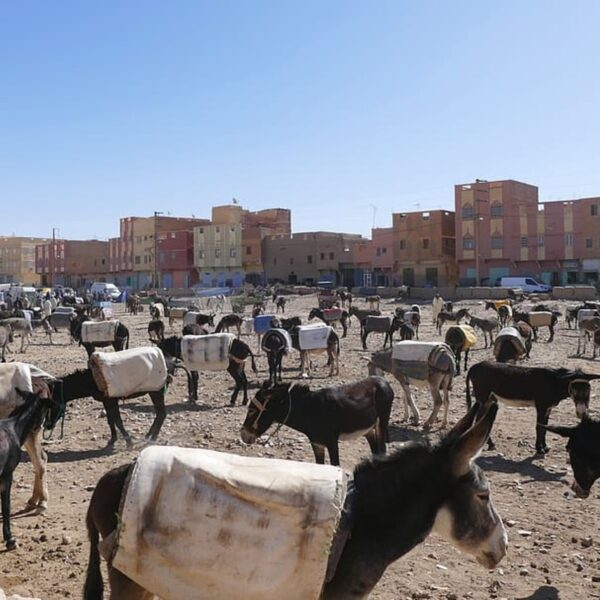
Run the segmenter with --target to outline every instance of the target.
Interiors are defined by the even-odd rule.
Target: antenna
[[[371,207],[373,212],[372,221],[372,228],[374,229],[375,227],[376,215],[378,208],[376,205],[372,204],[370,204]]]

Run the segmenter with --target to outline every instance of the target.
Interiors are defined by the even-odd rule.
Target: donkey
[[[154,319],[149,322],[148,327],[148,334],[150,341],[154,342],[155,341],[164,339],[165,332],[165,328],[164,323],[161,319]]]
[[[311,377],[312,369],[311,355],[327,352],[328,360],[327,365],[330,365],[330,371],[328,376],[339,375],[339,365],[340,343],[339,338],[335,331],[331,330],[327,342],[326,348],[322,349],[318,349],[304,350],[300,349],[299,338],[299,328],[295,327],[289,331],[292,341],[293,348],[299,352],[301,361],[300,368],[302,376],[306,376]]]
[[[447,427],[447,422],[449,403],[449,393],[455,373],[455,361],[452,351],[444,344],[440,344],[439,352],[435,356],[434,363],[429,366],[426,383],[429,387],[433,402],[432,412],[424,425],[424,429],[429,429],[437,419],[438,413],[443,404],[444,410],[441,428]],[[414,425],[418,425],[420,421],[420,413],[412,398],[410,388],[411,383],[422,384],[421,380],[415,380],[406,375],[399,361],[392,358],[393,349],[389,349],[373,353],[368,363],[368,369],[369,375],[379,375],[383,372],[389,372],[400,384],[404,393],[404,421],[409,421],[409,407],[412,414],[411,421]],[[443,401],[440,391],[444,394]]]
[[[241,328],[243,323],[243,319],[241,316],[234,313],[232,313],[221,318],[217,325],[215,329],[215,333],[228,332],[231,327],[235,327],[237,331],[237,337],[239,338],[241,335]]]
[[[580,320],[579,325],[579,333],[578,340],[577,355],[585,354],[588,334],[595,337],[595,333],[600,330],[600,317],[596,316],[597,317],[590,317]],[[596,345],[593,339],[592,343],[593,351],[593,357],[595,360],[596,354]],[[583,337],[583,350],[581,353],[581,343]]]
[[[183,319],[183,324],[184,326],[192,324],[196,324],[202,326],[207,326],[214,327],[214,321],[215,313],[205,314],[195,311],[190,310],[186,314]]]
[[[14,340],[12,331],[12,327],[9,325],[0,325],[0,338],[1,360],[2,363],[6,362],[5,354],[8,349],[10,342],[11,344]]]
[[[23,403],[14,410],[9,418],[0,420],[0,489],[3,525],[3,537],[7,550],[12,550],[16,548],[17,544],[11,530],[11,490],[14,472],[21,459],[21,447],[35,430],[39,430],[52,401],[50,389],[45,383],[41,389],[37,388],[36,393],[27,393],[17,389],[17,394],[23,399]]]
[[[263,336],[261,346],[267,356],[269,371],[269,383],[274,384],[282,381],[282,369],[283,357],[287,354],[289,350],[287,341],[280,331],[273,329],[269,329]]]
[[[347,311],[341,311],[341,314],[338,319],[328,320],[325,313],[323,309],[317,308],[313,308],[309,313],[308,317],[308,321],[310,321],[314,318],[317,318],[329,325],[335,326],[336,323],[339,322],[341,326],[343,331],[342,338],[346,338],[347,333],[349,314]]]
[[[280,309],[282,314],[285,313],[285,307],[288,299],[283,296],[279,296],[276,300],[275,305],[276,303],[276,313],[279,313]]]
[[[373,454],[386,454],[387,430],[394,397],[393,388],[381,377],[369,377],[358,382],[333,388],[327,388],[311,391],[308,386],[289,383],[270,386],[268,382],[258,391],[248,407],[247,415],[240,432],[242,441],[251,445],[276,422],[301,432],[309,438],[317,464],[324,464],[326,448],[332,465],[339,466],[339,440],[351,440],[365,435]]]
[[[460,363],[463,350],[465,354],[464,361],[464,370],[466,371],[468,367],[468,358],[470,350],[473,344],[471,344],[467,336],[470,334],[474,335],[474,330],[469,326],[463,326],[471,329],[467,334],[461,326],[456,325],[448,328],[445,337],[445,342],[452,350],[456,358],[456,375],[460,375]]]
[[[533,330],[527,323],[520,321],[513,326],[517,331],[523,342],[523,348],[518,348],[509,337],[497,337],[496,339],[494,351],[496,356],[496,361],[502,363],[515,362],[524,355],[529,359],[533,338]]]
[[[0,320],[0,326],[10,326],[12,332],[13,338],[18,334],[21,338],[20,352],[24,353],[26,349],[30,344],[30,340],[33,330],[32,324],[25,318],[20,318],[14,317],[11,318]]]
[[[302,321],[300,317],[295,316],[288,318],[282,318],[274,317],[270,323],[270,327],[275,328],[280,328],[284,329],[289,332],[296,327],[302,325]]]
[[[447,321],[451,321],[459,325],[461,320],[464,318],[470,318],[469,310],[466,308],[462,308],[455,312],[447,312],[443,311],[439,313],[437,318],[436,325],[437,331],[440,336],[442,332],[442,328],[443,324]]]
[[[89,358],[96,349],[105,347],[112,346],[115,351],[121,351],[129,348],[129,341],[130,337],[128,328],[123,323],[119,322],[117,326],[113,340],[104,342],[83,342],[81,337],[82,325],[85,322],[91,321],[90,317],[79,315],[71,320],[71,335],[73,339],[79,342],[79,345],[83,346],[86,351]]]
[[[538,312],[522,312],[515,310],[513,313],[513,322],[523,321],[531,326],[533,330],[534,341],[537,341],[537,333],[538,327],[548,327],[550,335],[548,340],[548,344],[552,342],[554,338],[554,328],[558,320],[560,313],[556,311],[552,312],[548,311]]]
[[[488,335],[489,337],[490,346],[493,346],[493,332],[498,330],[499,324],[498,318],[494,317],[488,318],[480,318],[473,316],[470,317],[469,325],[474,328],[476,327],[480,329],[483,333],[485,348],[486,350],[488,347]]]
[[[600,375],[588,374],[578,369],[529,367],[524,367],[487,361],[474,364],[469,370],[465,381],[467,406],[471,408],[471,398],[470,383],[472,383],[475,400],[481,406],[486,406],[493,392],[499,401],[509,406],[528,407],[535,407],[537,415],[536,440],[535,445],[537,454],[545,454],[550,452],[545,440],[545,429],[541,426],[547,424],[551,411],[563,400],[569,397],[573,399],[577,415],[580,419],[587,415],[591,391],[590,380],[600,379]],[[490,437],[489,448],[494,450],[495,446]]]
[[[141,310],[142,306],[141,302],[141,298],[136,294],[132,294],[127,296],[126,305],[127,312],[132,315],[136,316]]]
[[[348,314],[348,323],[350,326],[351,317],[354,316],[358,319],[360,326],[360,331],[361,337],[363,332],[364,322],[368,316],[380,316],[381,312],[378,310],[373,310],[359,309],[354,306],[350,306]]]
[[[371,295],[373,296],[368,296],[364,299],[369,305],[369,309],[372,310],[378,310],[380,309],[380,305],[381,299],[379,295]]]
[[[73,339],[71,335],[71,325],[72,319],[77,318],[75,311],[63,312],[58,310],[43,318],[41,323],[44,331],[48,337],[51,345],[53,345],[53,340],[52,335],[62,329],[68,331],[70,343],[73,343]]]
[[[111,435],[107,444],[107,448],[113,448],[117,440],[117,429],[122,435],[129,449],[133,446],[132,437],[126,429],[121,418],[119,407],[119,398],[106,397],[98,386],[93,376],[91,369],[86,369],[79,369],[62,377],[62,399],[66,403],[82,398],[91,397],[103,404]],[[142,397],[148,394],[152,401],[155,413],[155,418],[145,437],[145,438],[153,441],[157,439],[166,416],[165,397],[166,392],[175,372],[176,365],[165,357],[167,361],[167,375],[164,386],[156,391],[143,391],[130,395],[125,399]]]
[[[390,336],[390,331],[392,324],[392,318],[388,316],[368,316],[365,320],[362,329],[361,339],[364,350],[367,350],[367,338],[370,333],[374,332],[384,334],[384,348]]]
[[[257,373],[255,358],[249,346],[244,342],[238,339],[234,339],[229,350],[229,359],[227,371],[234,380],[235,386],[229,403],[233,406],[237,399],[240,390],[243,390],[243,405],[247,405],[248,399],[247,391],[248,385],[248,381],[245,372],[245,361],[250,358],[253,371]],[[181,349],[181,338],[177,336],[172,336],[161,341],[157,344],[165,356],[172,359],[183,360]],[[189,371],[188,384],[188,397],[191,402],[196,402],[198,399],[198,390],[199,376],[198,371]]]
[[[348,304],[348,308],[349,310],[352,306],[353,296],[351,292],[348,292],[343,290],[339,290],[335,293],[339,298],[341,302],[341,306],[342,308],[346,308],[346,303]]]
[[[600,421],[585,418],[576,427],[566,427],[543,425],[546,430],[564,437],[568,438],[567,449],[575,480],[572,485],[572,489],[577,496],[584,499],[589,497],[593,484],[600,476]]]
[[[354,469],[353,490],[347,497],[346,505],[353,516],[347,524],[347,533],[341,525],[336,533],[346,540],[340,551],[331,553],[321,600],[355,600],[368,597],[390,565],[426,539],[431,532],[438,534],[459,549],[472,556],[486,569],[494,569],[507,552],[507,533],[490,497],[490,489],[485,474],[474,460],[483,448],[496,418],[497,407],[494,403],[476,420],[476,410],[471,411],[436,445],[425,442],[407,442],[390,456],[378,456],[362,462]],[[105,546],[119,528],[126,487],[132,468],[131,463],[111,470],[100,478],[90,501],[86,521],[90,548],[83,600],[101,600],[103,593],[99,546]],[[122,600],[146,600],[154,595],[152,590],[146,590],[109,563],[108,572],[112,597]],[[277,600],[267,593],[263,600]],[[104,541],[99,544],[100,534]]]
[[[502,327],[506,326],[509,322],[513,315],[513,311],[510,304],[503,304],[498,307],[495,302],[487,301],[485,303],[485,308],[486,310],[490,309],[495,311],[498,315],[499,320]]]
[[[410,324],[405,322],[403,318],[394,315],[389,329],[384,340],[384,348],[387,347],[388,340],[391,347],[393,343],[393,336],[396,331],[400,331],[400,340],[412,340],[416,335],[414,327]],[[418,319],[420,317],[415,313],[403,313],[408,315],[412,315]]]

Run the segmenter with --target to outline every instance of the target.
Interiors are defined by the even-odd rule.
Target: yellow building
[[[20,283],[36,286],[40,284],[40,276],[36,273],[35,262],[35,251],[36,245],[46,243],[50,240],[43,238],[21,237],[0,237],[0,283]]]

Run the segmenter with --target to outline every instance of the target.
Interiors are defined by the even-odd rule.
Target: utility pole
[[[52,238],[51,253],[49,257],[50,261],[49,268],[50,266],[50,287],[54,289],[56,274],[56,232],[61,230],[57,228],[53,227],[52,230]]]
[[[165,213],[161,211],[154,211],[154,262],[153,285],[156,291],[159,286],[158,277],[158,217]]]
[[[489,195],[489,192],[485,186],[480,188],[480,184],[487,184],[488,180],[476,179],[475,196],[475,222],[474,227],[475,249],[475,260],[476,286],[480,286],[480,223],[483,219],[480,212],[480,201],[481,203],[480,193],[487,192]]]

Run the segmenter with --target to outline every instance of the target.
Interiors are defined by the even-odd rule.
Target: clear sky
[[[207,217],[211,206],[237,198],[246,208],[290,207],[294,231],[325,229],[368,234],[374,218],[377,226],[391,226],[391,212],[453,207],[453,185],[474,180],[514,178],[540,186],[541,200],[600,195],[600,2],[536,0],[419,1],[245,0],[107,2],[3,0],[0,9],[0,235],[50,235],[53,225],[66,238],[117,236],[119,216],[151,214],[155,210]]]

